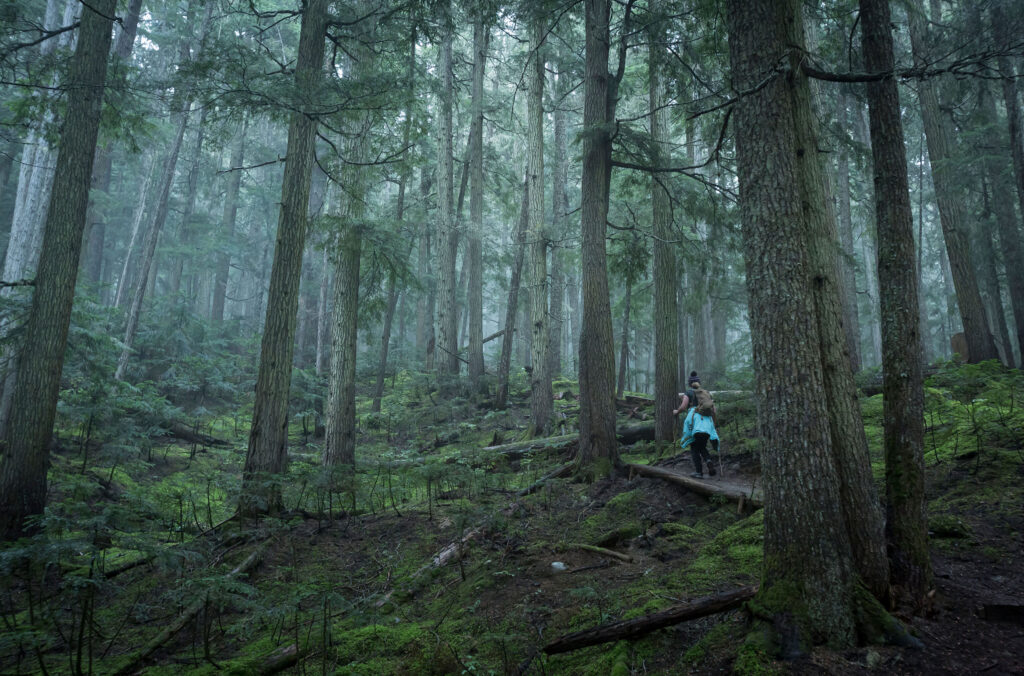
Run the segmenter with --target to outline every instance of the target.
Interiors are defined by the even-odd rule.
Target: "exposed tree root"
[[[619,552],[613,550],[598,546],[580,543],[571,543],[564,546],[568,548],[574,548],[592,552],[615,558],[626,563],[630,563],[634,561],[633,557],[627,554]]]

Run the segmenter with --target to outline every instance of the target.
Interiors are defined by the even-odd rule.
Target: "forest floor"
[[[228,476],[237,476],[245,438],[222,450],[171,443],[138,466],[79,472],[86,465],[70,445],[54,462],[65,504],[78,484],[67,477],[98,474],[101,488],[90,494],[92,516],[121,507],[154,512],[165,530],[132,540],[123,521],[98,558],[85,559],[80,545],[57,554],[61,562],[17,574],[18,551],[7,550],[0,561],[7,575],[0,643],[0,673],[57,673],[610,674],[684,673],[911,674],[1024,674],[1024,462],[1018,429],[982,437],[975,410],[973,438],[946,397],[929,427],[928,492],[936,593],[929,608],[903,619],[924,644],[923,651],[874,645],[842,652],[818,649],[797,660],[775,661],[745,640],[751,629],[743,608],[682,623],[638,638],[547,656],[542,647],[563,634],[655,612],[692,599],[757,584],[762,558],[763,514],[716,495],[708,498],[661,479],[621,476],[589,484],[570,477],[552,480],[525,496],[521,490],[571,458],[572,447],[540,448],[513,457],[484,449],[495,438],[525,428],[526,401],[499,417],[468,404],[437,417],[438,425],[381,433],[374,418],[362,418],[367,448],[406,446],[408,451],[373,462],[363,455],[356,497],[324,491],[314,463],[303,465],[301,446],[317,442],[295,430],[292,476],[284,503],[295,508],[258,526],[231,521],[211,530],[229,514],[234,500]],[[719,402],[729,415],[722,427],[724,476],[706,479],[747,491],[759,476],[752,401]],[[624,450],[627,463],[655,464],[687,476],[693,465],[677,448],[641,441]],[[880,396],[862,400],[879,479]],[[560,415],[571,421],[573,400],[559,402]],[[118,565],[146,561],[113,576]],[[74,543],[71,519],[64,534]],[[232,575],[246,562],[258,563]]]

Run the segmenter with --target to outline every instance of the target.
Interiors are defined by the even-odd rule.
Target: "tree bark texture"
[[[618,373],[616,391],[616,398],[622,399],[626,388],[626,384],[629,360],[629,341],[630,319],[632,299],[632,283],[627,279],[624,302],[624,307],[620,338],[620,347],[618,365]]]
[[[438,121],[438,139],[437,180],[438,189],[437,244],[438,249],[437,268],[437,348],[439,352],[438,366],[440,373],[454,375],[459,374],[456,298],[456,258],[458,241],[453,200],[453,161],[452,114],[453,98],[452,47],[454,30],[451,1],[443,2],[442,31],[442,41],[439,47],[439,58],[438,69],[441,82]]]
[[[315,99],[323,65],[328,0],[308,0],[303,11],[295,76],[295,92],[305,97],[291,117],[282,189],[281,206],[261,348],[260,364],[256,383],[254,407],[238,512],[244,516],[276,511],[280,506],[279,475],[284,471],[287,455],[288,405],[298,297],[308,218],[308,206],[317,124],[310,111],[315,110]]]
[[[674,437],[674,417],[672,412],[677,403],[678,335],[677,329],[676,278],[675,250],[669,243],[672,238],[670,197],[664,183],[665,177],[656,174],[651,176],[652,207],[654,299],[654,330],[655,412],[656,440],[661,441],[672,441]],[[651,163],[655,166],[663,166],[670,132],[670,123],[661,71],[664,65],[662,34],[653,32],[649,51],[649,100],[652,156]]]
[[[923,450],[923,387],[918,312],[918,291],[914,265],[914,237],[898,90],[893,77],[867,84],[874,175],[883,356],[884,440],[886,467],[886,533],[888,541],[892,584],[915,600],[922,600],[931,583],[924,495]],[[888,0],[860,0],[862,45],[866,69],[870,72],[891,72],[895,66]],[[962,313],[965,323],[970,313]],[[926,89],[922,81],[919,91]]]
[[[578,460],[581,471],[595,476],[609,473],[618,462],[618,449],[615,435],[614,374],[614,354],[605,240],[611,172],[611,146],[610,129],[617,100],[617,87],[609,70],[611,0],[585,0],[585,55],[583,137],[582,146],[581,253],[582,315],[579,376],[580,390],[580,440]]]
[[[883,603],[889,602],[888,565],[885,548],[883,516],[871,471],[869,451],[849,352],[842,299],[850,293],[841,288],[839,239],[830,181],[818,145],[818,132],[810,84],[801,71],[797,54],[790,51],[790,66],[793,70],[789,92],[792,102],[796,140],[796,166],[800,177],[806,245],[811,267],[812,291],[819,340],[820,358],[832,446],[845,525],[853,552],[855,567],[863,584]],[[785,44],[803,46],[805,41],[799,5],[794,5]]]
[[[468,349],[468,374],[472,391],[481,392],[484,371],[483,340],[483,258],[482,254],[484,173],[483,166],[483,87],[489,30],[485,22],[487,18],[482,10],[478,10],[474,19],[472,95],[472,117],[470,135],[470,163],[469,170],[470,192],[470,227],[466,253],[469,269],[467,284],[467,310],[469,326]]]
[[[553,240],[560,242],[565,238],[568,219],[568,201],[566,192],[568,155],[564,104],[562,100],[566,93],[568,78],[567,74],[561,73],[557,76],[552,114],[553,120],[554,164],[551,181],[552,188]],[[566,277],[558,243],[551,246],[551,279],[549,309],[548,369],[550,377],[555,378],[562,374],[563,337],[567,332],[565,306]],[[560,59],[555,65],[562,64]]]
[[[25,329],[25,339],[20,357],[10,416],[4,431],[4,455],[0,475],[0,537],[9,541],[25,533],[24,518],[42,513],[45,505],[50,448],[83,236],[105,84],[108,54],[112,38],[111,20],[116,6],[115,0],[96,0],[83,11],[76,48],[70,64],[68,87],[76,95],[69,97],[54,174],[53,190],[47,214],[32,303]]]
[[[998,358],[996,347],[986,319],[984,307],[970,254],[964,198],[958,189],[956,173],[958,168],[954,154],[952,132],[941,114],[935,81],[925,78],[918,83],[917,88],[939,214],[965,334],[971,363]],[[926,43],[925,19],[921,7],[910,6],[908,10],[910,34],[916,64],[926,64],[929,58]]]
[[[538,18],[531,28],[527,140],[528,148],[528,167],[527,172],[529,203],[528,223],[529,261],[529,294],[531,345],[531,426],[535,435],[543,437],[547,433],[553,413],[553,396],[549,372],[548,342],[549,338],[548,313],[547,233],[545,228],[544,197],[544,133],[543,92],[545,75],[542,48],[544,26]]]
[[[791,77],[771,72],[787,49],[800,15],[796,2],[730,0],[726,5],[734,89],[744,92],[767,80],[767,84],[737,103],[736,138],[751,335],[759,401],[773,404],[759,407],[758,416],[764,439],[762,458],[765,501],[765,558],[762,585],[757,601],[776,622],[791,614],[804,614],[801,629],[812,632],[809,640],[847,646],[856,642],[856,583],[852,549],[844,523],[826,399],[818,323],[814,311],[812,261],[807,250],[808,217],[804,212],[806,182],[801,178],[800,155],[805,152],[798,131]]]
[[[326,435],[323,462],[324,466],[355,465],[355,377],[361,237],[358,227],[354,222],[345,226],[340,238],[339,249],[335,255],[335,270],[333,286],[333,317],[331,335],[331,360],[328,397],[325,413]],[[358,218],[358,210],[350,210],[351,217]]]

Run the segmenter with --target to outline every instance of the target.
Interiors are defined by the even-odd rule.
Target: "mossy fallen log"
[[[675,606],[662,611],[641,617],[598,626],[594,628],[564,635],[544,646],[543,651],[547,654],[557,654],[607,642],[636,638],[666,627],[686,621],[734,609],[753,597],[757,590],[757,586],[750,586],[721,594],[703,597],[688,603]]]
[[[684,487],[699,494],[709,497],[715,495],[719,495],[738,502],[742,500],[745,504],[758,509],[763,506],[760,496],[753,496],[750,491],[744,490],[732,483],[702,480],[683,475],[674,471],[655,466],[635,464],[627,464],[631,474],[666,480]]]

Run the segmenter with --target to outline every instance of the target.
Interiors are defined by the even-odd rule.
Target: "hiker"
[[[691,406],[696,405],[696,395],[693,386],[695,382],[699,385],[700,381],[696,371],[691,371],[687,384],[689,389],[684,393],[678,393],[681,400],[680,406],[672,411],[675,416],[687,410]]]
[[[688,381],[689,389],[684,393],[679,393],[681,400],[680,406],[672,411],[676,416],[692,407],[699,408],[702,415],[709,416],[716,420],[717,412],[711,394],[702,388],[699,376],[696,371],[691,371]]]
[[[703,463],[707,462],[709,476],[715,476],[717,472],[711,463],[711,459],[707,449],[707,445],[709,441],[717,454],[719,450],[719,437],[716,430],[713,417],[709,415],[702,415],[696,406],[689,410],[683,426],[683,435],[681,441],[682,450],[691,447],[695,471],[691,476],[700,479],[704,479]]]

